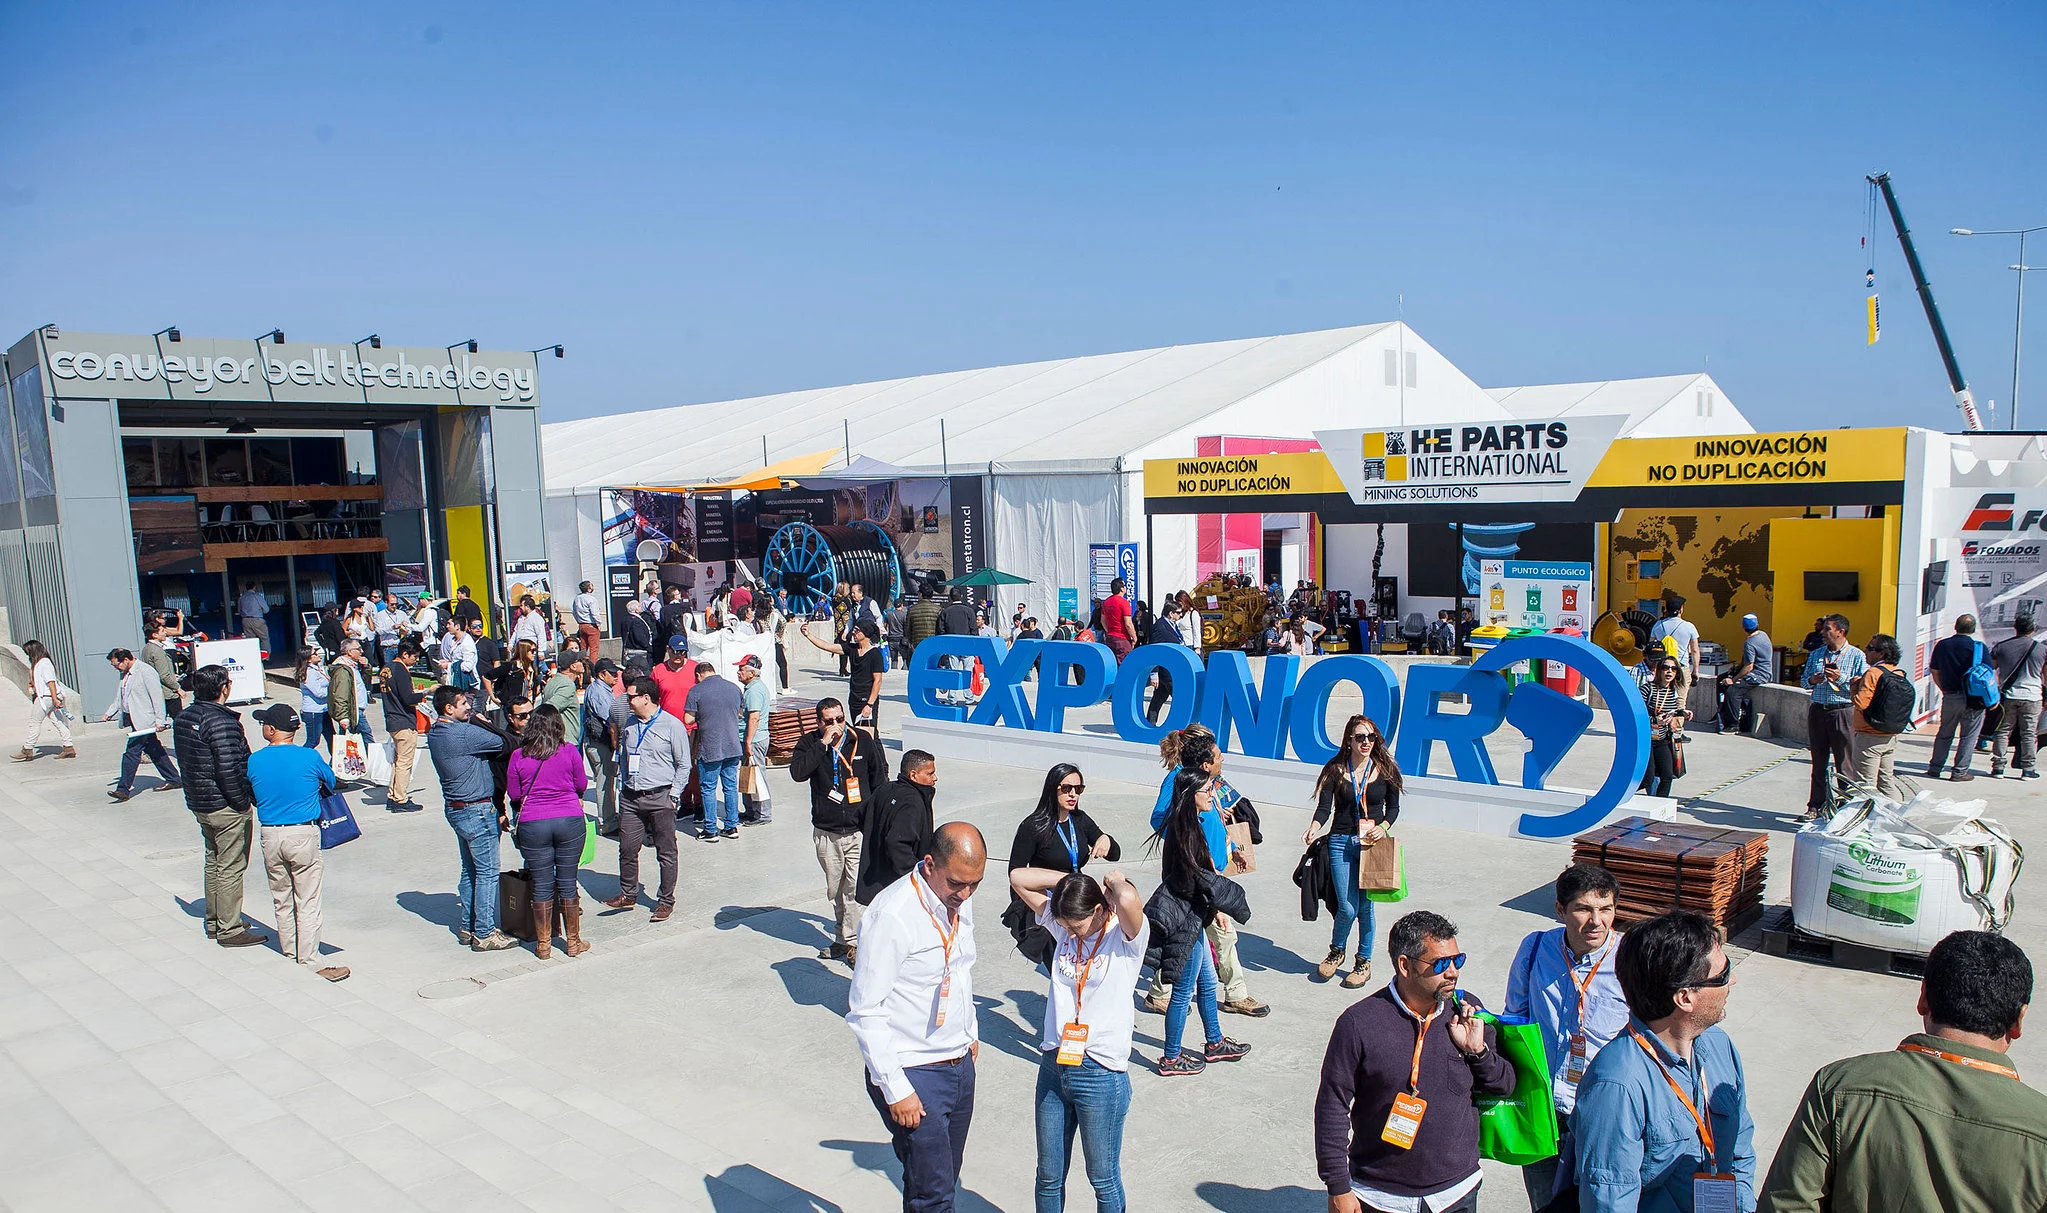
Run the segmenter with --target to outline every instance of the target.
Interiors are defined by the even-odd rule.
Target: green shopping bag
[[[1409,891],[1408,887],[1405,846],[1399,849],[1399,880],[1398,887],[1392,890],[1378,889],[1369,889],[1364,891],[1365,900],[1377,903],[1391,903],[1406,900]]]
[[[585,815],[585,823],[586,827],[585,840],[578,867],[588,867],[594,862],[598,835],[595,819]]]
[[[1512,1165],[1525,1165],[1553,1157],[1559,1152],[1560,1132],[1553,1098],[1551,1076],[1539,1025],[1526,1020],[1479,1011],[1477,1017],[1495,1026],[1497,1047],[1516,1072],[1516,1089],[1508,1096],[1474,1095],[1480,1118],[1480,1157]]]

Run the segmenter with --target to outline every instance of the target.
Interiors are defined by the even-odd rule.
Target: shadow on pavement
[[[1240,930],[1238,934],[1238,958],[1241,965],[1248,970],[1296,974],[1306,974],[1314,971],[1314,966],[1298,955],[1275,945],[1267,938]]]
[[[835,970],[814,958],[802,957],[775,962],[770,966],[782,980],[790,1000],[797,1005],[821,1007],[840,1017],[847,1014],[851,974]]]
[[[1327,1193],[1294,1185],[1271,1189],[1255,1189],[1234,1184],[1210,1181],[1196,1185],[1196,1194],[1212,1208],[1229,1213],[1302,1213],[1312,1210],[1324,1210],[1327,1206]]]
[[[833,924],[822,916],[775,906],[750,907],[727,905],[718,910],[713,919],[715,930],[729,930],[741,925],[786,942],[807,947],[821,947],[832,943]]]
[[[860,1169],[887,1175],[900,1191],[901,1185],[901,1168],[888,1141],[854,1141],[842,1139],[826,1139],[818,1143],[823,1148],[845,1151],[849,1154],[854,1165]],[[955,1213],[1002,1213],[999,1207],[962,1186],[955,1194]],[[969,1147],[971,1168],[972,1140],[970,1136]]]
[[[748,1164],[742,1164],[705,1178],[705,1186],[714,1210],[750,1213],[765,1204],[777,1210],[804,1210],[810,1213],[844,1213],[841,1206]]]
[[[976,995],[975,1000],[982,1044],[1035,1065],[1039,1061],[1038,1034],[1035,1027],[1026,1030],[1002,1010],[1001,1003],[992,998]]]
[[[1553,882],[1538,886],[1501,903],[1501,908],[1520,911],[1548,918],[1553,916],[1555,911],[1555,886]]]
[[[456,925],[459,900],[456,894],[449,892],[430,893],[419,891],[407,891],[396,894],[396,902],[403,909],[433,924],[454,930]]]

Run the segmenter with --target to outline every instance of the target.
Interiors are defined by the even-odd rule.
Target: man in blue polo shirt
[[[266,746],[250,755],[247,768],[261,834],[261,848],[276,915],[280,951],[302,965],[318,965],[322,913],[320,897],[323,871],[318,821],[322,797],[336,788],[336,775],[316,750],[296,744],[295,737],[302,721],[288,704],[274,703],[253,714],[261,726]],[[351,975],[346,966],[328,966],[317,969],[319,976],[337,982]]]

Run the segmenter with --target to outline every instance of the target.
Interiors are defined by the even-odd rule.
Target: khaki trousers
[[[1217,962],[1218,1003],[1241,1001],[1249,999],[1248,983],[1238,959],[1238,932],[1234,923],[1227,916],[1219,914],[1206,931],[1207,939],[1214,944]],[[1163,983],[1155,971],[1148,997],[1163,1001],[1171,994],[1171,987]]]
[[[416,729],[404,729],[391,732],[394,749],[392,771],[387,802],[409,802],[409,783],[416,759],[419,737]]]
[[[1852,732],[1850,736],[1851,761],[1857,783],[1900,801],[1907,799],[1905,792],[1894,776],[1894,755],[1898,739],[1896,735]]]
[[[229,933],[241,928],[246,869],[249,861],[253,814],[229,808],[194,814],[201,830],[205,856],[204,867],[207,919],[214,935]]]
[[[855,941],[862,908],[854,898],[860,864],[862,836],[858,830],[840,834],[813,828],[813,836],[817,858],[825,877],[825,895],[832,905],[836,929],[835,943],[849,944]]]
[[[323,870],[319,828],[315,823],[261,828],[262,855],[275,910],[280,951],[301,964],[318,964],[322,916],[320,897]]]

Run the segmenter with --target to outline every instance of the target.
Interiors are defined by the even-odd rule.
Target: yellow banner
[[[1225,498],[1301,494],[1349,494],[1325,453],[1315,451],[1298,453],[1233,455],[1144,460],[1144,491],[1146,498]]]
[[[1818,430],[1698,437],[1615,440],[1587,482],[1593,488],[1681,485],[1823,484],[1827,483],[1902,481],[1905,475],[1906,428]]]

